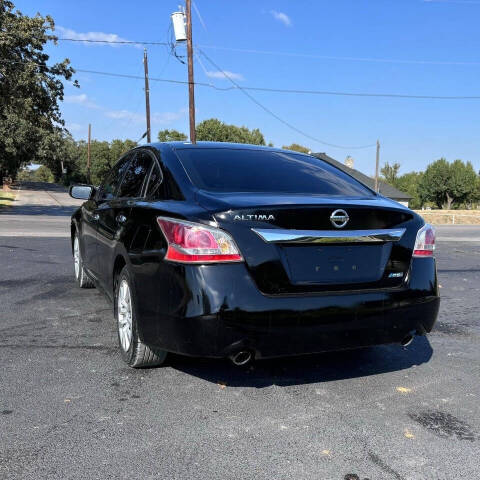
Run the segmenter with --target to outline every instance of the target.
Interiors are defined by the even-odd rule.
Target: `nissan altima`
[[[320,352],[391,343],[407,345],[416,336],[431,332],[440,306],[434,252],[435,230],[413,211],[376,193],[344,172],[313,156],[279,149],[239,144],[170,142],[137,147],[121,157],[100,186],[76,185],[69,188],[72,197],[86,200],[70,219],[75,278],[81,288],[96,286],[112,301],[121,355],[127,364],[134,367],[162,365],[168,352],[205,357],[229,357],[237,366],[255,359]]]

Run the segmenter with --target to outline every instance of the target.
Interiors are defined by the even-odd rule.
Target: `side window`
[[[128,154],[121,159],[117,163],[111,170],[106,179],[102,185],[100,192],[99,199],[104,200],[109,200],[115,197],[120,183],[123,177],[132,157],[132,154]]]
[[[163,188],[162,190],[161,185],[163,178],[163,176],[157,161],[154,161],[151,173],[150,174],[149,181],[146,192],[146,198],[153,200],[163,199]]]
[[[118,197],[140,197],[142,193],[142,189],[148,173],[152,164],[153,160],[152,156],[148,152],[142,151],[138,151],[132,160],[126,172],[118,192]]]

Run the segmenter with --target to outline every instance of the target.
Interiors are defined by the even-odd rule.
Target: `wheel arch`
[[[112,299],[113,297],[114,299],[117,286],[118,278],[121,272],[125,265],[127,265],[127,262],[125,258],[121,253],[117,253],[113,264],[112,279]]]
[[[71,238],[70,236],[71,243],[71,247],[72,253],[73,255],[73,251],[74,237],[76,233],[80,234],[78,222],[76,218],[72,218],[71,225],[71,230],[70,228],[71,234]]]

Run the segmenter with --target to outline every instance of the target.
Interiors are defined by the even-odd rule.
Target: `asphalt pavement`
[[[111,306],[97,290],[81,290],[75,286],[68,230],[73,205],[63,191],[37,183],[23,186],[15,206],[0,211],[0,478],[11,479],[322,479],[416,480],[480,479],[480,227],[439,227],[437,256],[442,298],[440,317],[434,332],[427,337],[418,337],[407,349],[394,345],[355,351],[256,362],[248,368],[236,368],[227,361],[172,356],[164,368],[133,370],[124,365],[119,356]]]

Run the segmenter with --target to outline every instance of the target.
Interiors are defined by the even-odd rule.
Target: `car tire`
[[[132,286],[133,284],[130,273],[126,265],[120,273],[115,289],[114,307],[114,311],[117,324],[118,340],[122,358],[128,365],[134,368],[138,368],[159,366],[163,364],[167,356],[167,351],[154,348],[146,344],[139,339],[137,318],[136,311],[136,300]]]
[[[94,288],[94,283],[88,276],[84,267],[81,255],[80,242],[79,237],[76,232],[74,236],[73,246],[74,268],[75,277],[76,281],[80,288]]]

